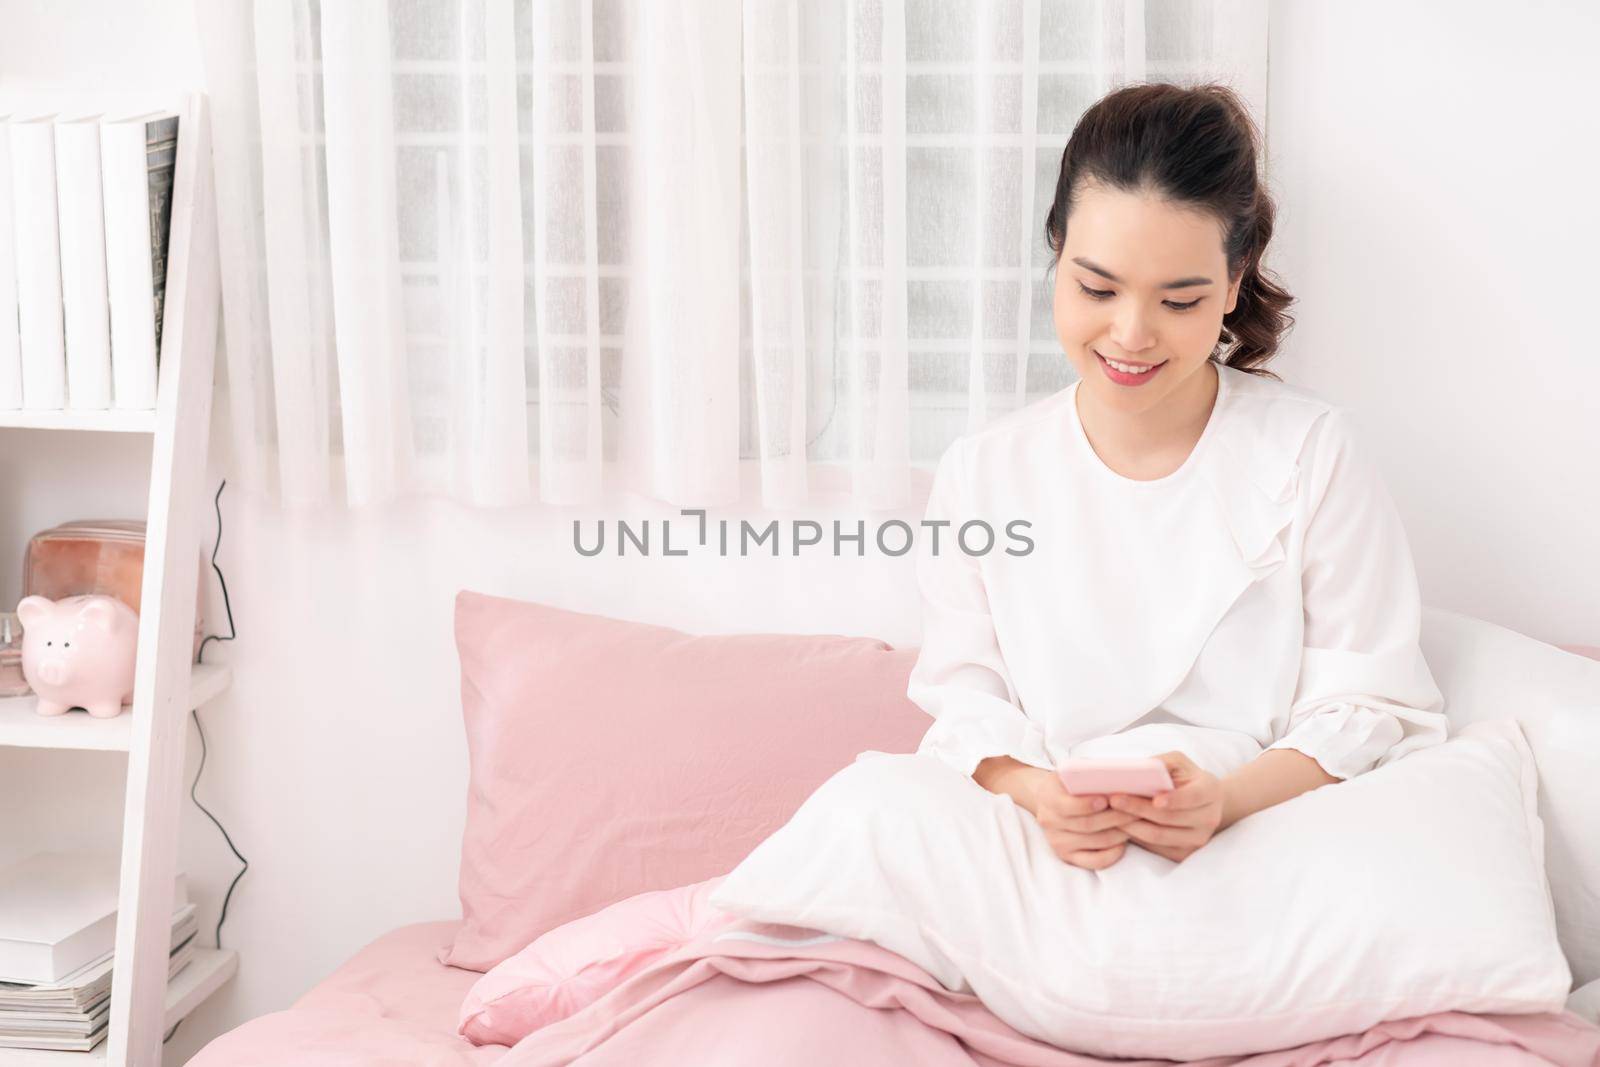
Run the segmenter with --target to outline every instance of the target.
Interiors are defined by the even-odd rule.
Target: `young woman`
[[[1054,256],[1054,320],[1061,348],[1079,376],[1074,385],[957,440],[941,459],[928,509],[929,521],[1029,521],[1033,552],[968,555],[948,537],[942,551],[918,548],[925,636],[907,694],[936,719],[919,747],[1032,813],[1062,861],[1095,870],[1118,863],[1130,843],[1179,862],[1245,816],[1445,739],[1444,704],[1419,649],[1420,599],[1407,539],[1393,503],[1343,410],[1260,369],[1275,353],[1291,299],[1259,266],[1273,228],[1274,206],[1258,175],[1256,128],[1228,88],[1147,84],[1115,90],[1084,113],[1066,147],[1045,233]],[[1161,798],[1069,796],[1053,771],[1066,756],[1160,756],[1176,786]]]

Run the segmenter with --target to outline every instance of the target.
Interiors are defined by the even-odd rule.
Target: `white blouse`
[[[927,525],[918,538],[917,574],[923,602],[924,634],[907,695],[935,719],[919,747],[969,775],[982,759],[1001,754],[1049,770],[1069,756],[1132,756],[1179,750],[1215,775],[1224,776],[1269,748],[1291,747],[1316,759],[1329,774],[1345,779],[1446,738],[1444,703],[1419,648],[1421,602],[1408,542],[1395,506],[1343,410],[1309,392],[1219,364],[1219,389],[1208,423],[1184,465],[1166,477],[1143,482],[1118,475],[1095,454],[1077,416],[1075,384],[954,441],[938,463],[926,520],[948,520],[935,553]],[[991,551],[975,527],[962,548],[954,534],[970,520],[983,519],[997,534]],[[1013,519],[1033,545],[1005,533]]]

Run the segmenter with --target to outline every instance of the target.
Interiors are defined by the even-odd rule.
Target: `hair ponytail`
[[[1213,357],[1229,366],[1255,373],[1272,374],[1260,367],[1275,354],[1281,340],[1294,321],[1286,312],[1295,299],[1260,265],[1273,231],[1275,210],[1272,201],[1263,193],[1257,206],[1254,219],[1244,226],[1249,243],[1234,310],[1224,316],[1221,334]]]

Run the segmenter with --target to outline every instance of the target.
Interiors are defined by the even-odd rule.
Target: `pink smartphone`
[[[1103,795],[1117,793],[1150,797],[1174,788],[1167,766],[1156,758],[1067,758],[1058,767],[1057,772],[1067,791],[1074,795]]]

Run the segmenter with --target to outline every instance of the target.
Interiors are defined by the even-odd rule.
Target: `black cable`
[[[195,793],[207,754],[207,747],[196,708],[191,710],[202,747],[201,760],[191,787],[191,798],[199,810],[209,818],[222,835],[229,848],[241,863],[241,869],[236,873],[225,894],[215,931],[216,946],[221,949],[221,929],[226,919],[229,902],[236,886],[248,869],[249,863],[234,844],[226,830],[213,813],[200,803]]]
[[[203,639],[197,651],[197,661],[203,662],[203,655],[206,644],[212,641],[232,641],[237,637],[224,575],[216,561],[222,537],[222,518],[220,510],[220,497],[227,481],[223,479],[214,498],[214,507],[216,512],[218,528],[210,563],[217,575],[222,593],[230,631],[228,636],[210,635]]]
[[[215,939],[218,949],[222,947],[221,930],[227,916],[228,906],[235,888],[248,869],[248,861],[237,848],[226,830],[216,816],[199,801],[196,792],[208,753],[207,745],[197,708],[192,708],[191,713],[201,745],[201,757],[190,791],[191,799],[199,810],[218,828],[229,848],[242,865],[226,891],[215,930]],[[220,508],[220,497],[227,481],[223,478],[214,500],[218,526],[216,539],[211,557],[211,564],[216,573],[222,593],[230,631],[227,636],[210,635],[203,639],[197,654],[197,660],[202,662],[206,644],[212,641],[233,641],[237,635],[224,575],[216,561],[222,537],[222,518]]]

